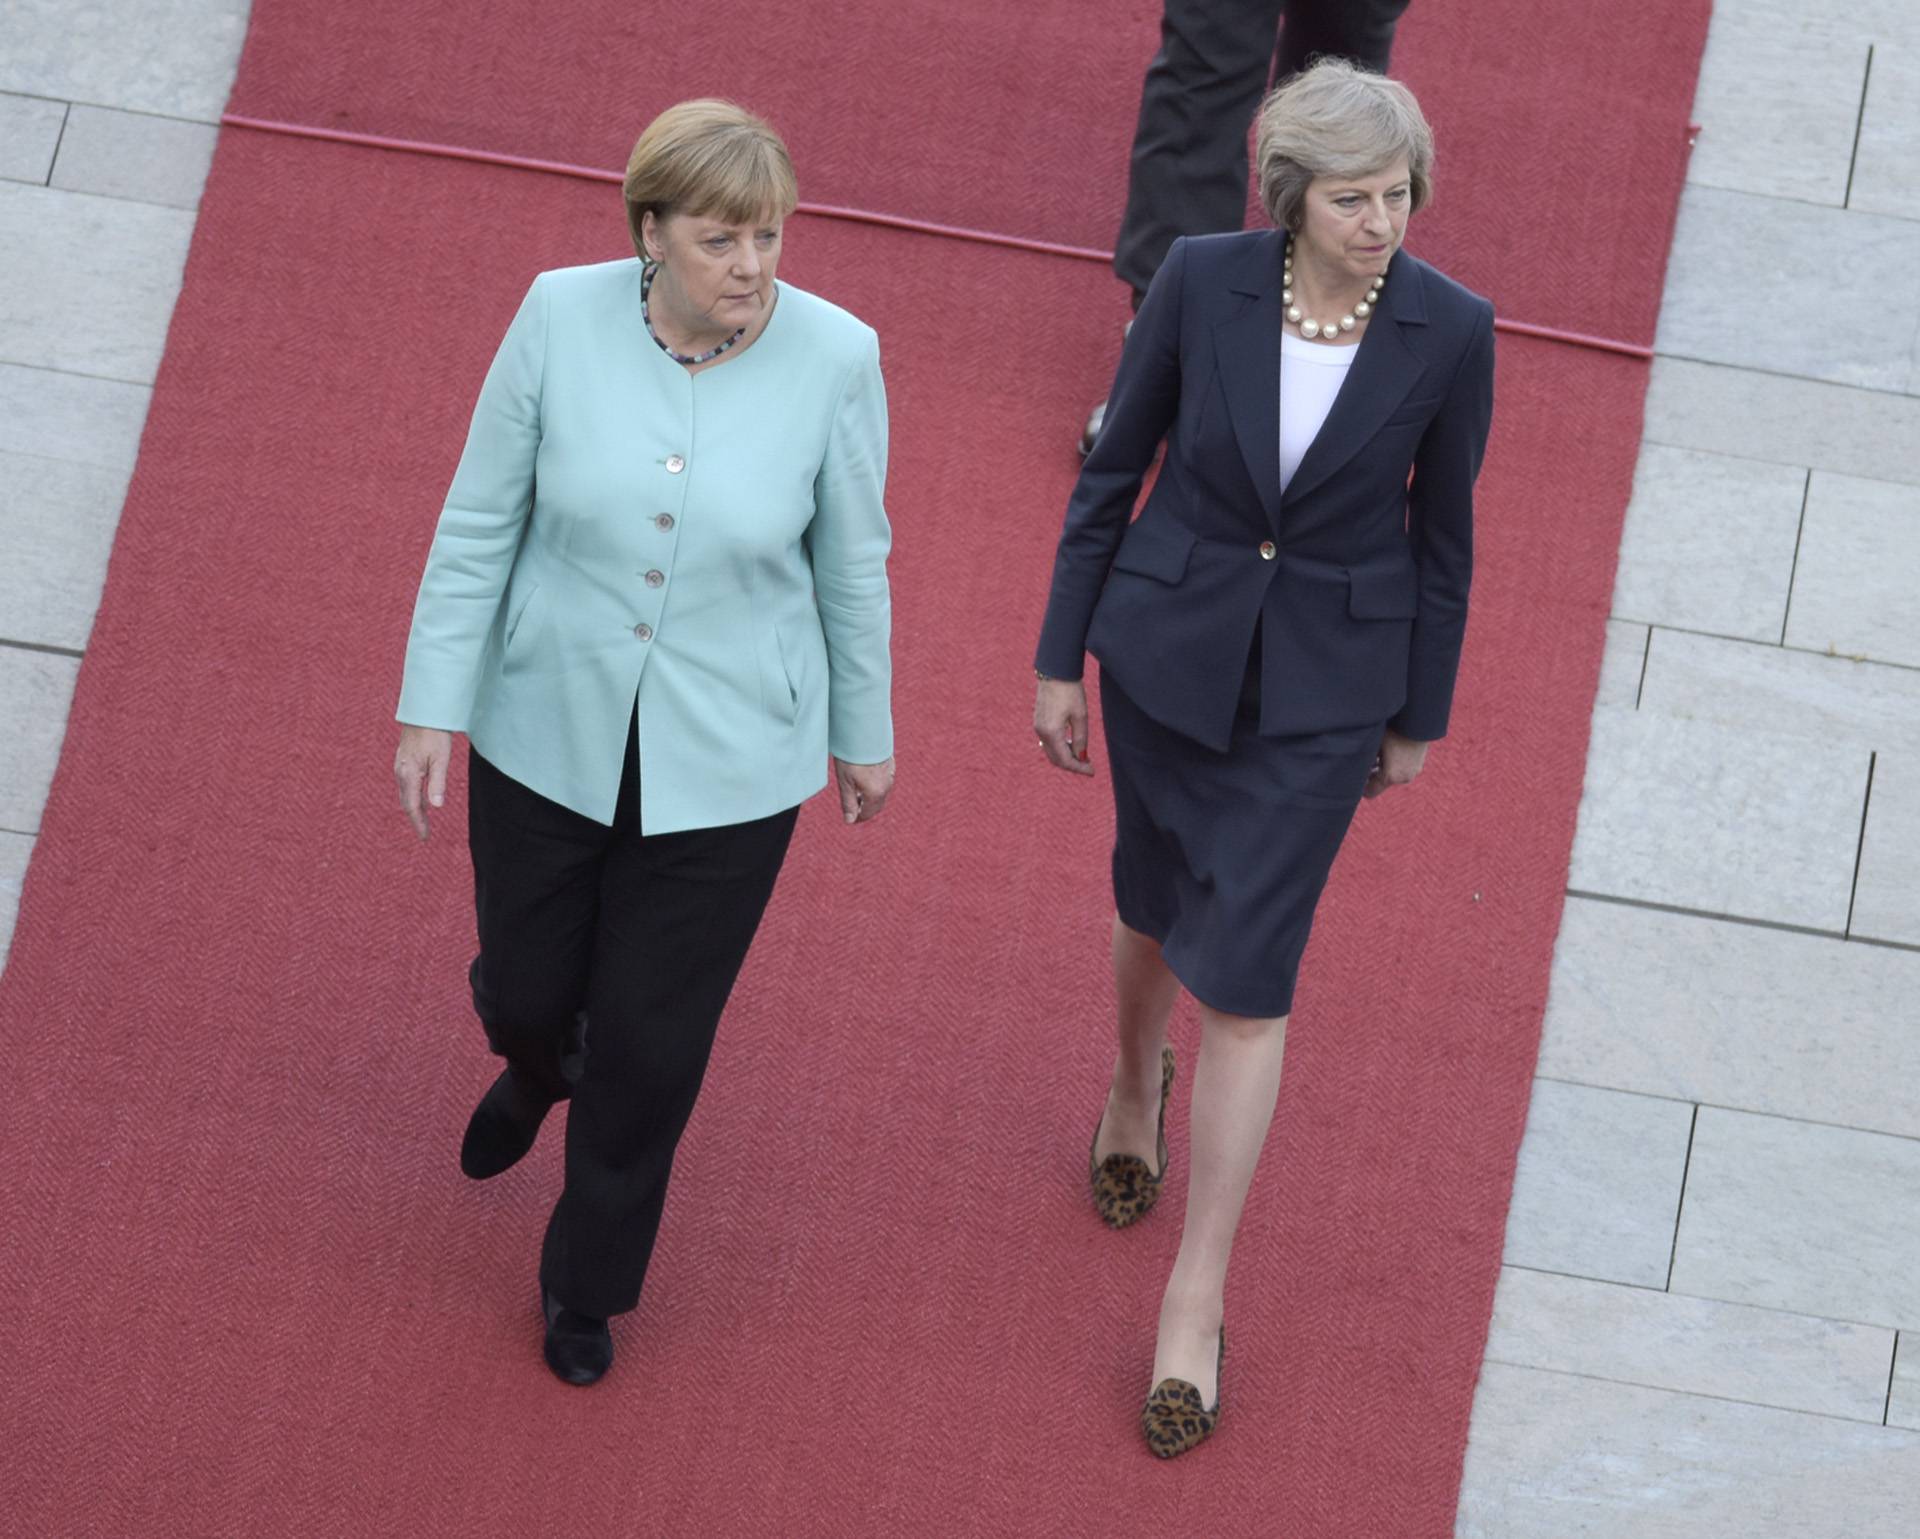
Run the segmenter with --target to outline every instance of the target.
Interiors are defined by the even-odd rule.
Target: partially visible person
[[[1131,157],[1128,198],[1114,254],[1114,272],[1129,287],[1136,312],[1172,242],[1182,236],[1239,231],[1246,213],[1248,178],[1248,126],[1270,83],[1283,84],[1319,57],[1341,58],[1378,74],[1387,74],[1397,23],[1410,0],[1163,0],[1162,45],[1147,70]],[[1079,442],[1084,456],[1100,430],[1106,402],[1090,412]]]
[[[635,259],[545,272],[535,279],[488,373],[422,577],[406,657],[395,771],[402,808],[421,839],[445,796],[454,732],[469,736],[468,822],[480,947],[468,973],[474,1007],[503,1068],[473,1113],[459,1154],[464,1173],[485,1180],[522,1159],[552,1105],[570,1098],[563,1188],[547,1226],[539,1271],[547,1364],[568,1383],[594,1383],[613,1362],[609,1317],[635,1308],[654,1245],[674,1153],[699,1091],[720,1017],[782,867],[800,805],[824,786],[830,754],[846,824],[878,818],[893,787],[886,406],[875,333],[850,314],[774,276],[798,188],[785,145],[765,123],[727,102],[700,100],[668,108],[638,138],[623,183]]]
[[[1218,1425],[1225,1278],[1242,1206],[1274,1112],[1297,973],[1323,887],[1360,801],[1412,781],[1448,725],[1471,582],[1473,491],[1492,420],[1493,308],[1403,248],[1409,220],[1432,195],[1433,138],[1404,86],[1331,60],[1294,77],[1261,110],[1257,148],[1261,198],[1278,230],[1177,240],[1153,281],[1120,361],[1106,427],[1086,460],[1068,505],[1038,649],[1034,732],[1054,766],[1091,776],[1083,655],[1096,656],[1117,827],[1112,858],[1117,1057],[1089,1156],[1093,1203],[1110,1225],[1125,1227],[1153,1210],[1167,1171],[1166,1117],[1176,1070],[1167,1021],[1183,986],[1200,1004],[1202,1042],[1190,1100],[1190,1169],[1183,1238],[1162,1298],[1143,1432],[1154,1453],[1169,1458],[1202,1442]],[[1144,476],[1164,441],[1165,459],[1145,509],[1129,523]]]

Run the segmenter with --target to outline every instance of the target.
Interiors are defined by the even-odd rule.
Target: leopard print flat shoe
[[[1094,1161],[1090,1148],[1090,1176],[1094,1206],[1108,1225],[1115,1229],[1125,1228],[1146,1215],[1158,1200],[1168,1165],[1168,1151],[1165,1136],[1166,1109],[1175,1075],[1175,1059],[1172,1047],[1162,1047],[1162,1091],[1158,1126],[1157,1173],[1139,1156],[1117,1153],[1108,1155],[1104,1160]],[[1100,1124],[1096,1124],[1093,1149],[1097,1149]]]
[[[1213,1408],[1204,1408],[1198,1388],[1182,1379],[1168,1378],[1155,1385],[1143,1408],[1141,1422],[1143,1435],[1151,1451],[1160,1459],[1169,1459],[1191,1450],[1212,1435],[1218,1425],[1221,1401],[1219,1378],[1224,1359],[1224,1332],[1221,1328],[1216,1373],[1216,1394]]]

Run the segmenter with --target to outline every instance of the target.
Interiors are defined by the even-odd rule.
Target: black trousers
[[[1136,307],[1175,237],[1238,231],[1244,222],[1249,172],[1247,138],[1253,114],[1271,82],[1284,81],[1320,55],[1336,55],[1383,74],[1387,71],[1396,24],[1408,0],[1163,0],[1162,46],[1147,70],[1131,160],[1128,202],[1116,245],[1114,270],[1135,292]]]
[[[631,731],[615,823],[605,826],[540,796],[473,753],[470,757],[469,822],[480,949],[470,971],[474,1002],[491,1047],[529,1083],[571,1103],[566,1132],[564,1187],[547,1225],[540,1280],[562,1304],[593,1316],[611,1315],[635,1308],[657,1235],[673,1156],[698,1096],[720,1017],[777,880],[797,818],[798,808],[744,824],[648,836],[640,833],[638,743]]]

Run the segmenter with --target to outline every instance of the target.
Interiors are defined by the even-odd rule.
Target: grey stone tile
[[[47,180],[68,108],[66,103],[0,93],[0,178],[42,184]]]
[[[1702,187],[1688,187],[1683,193],[1656,335],[1656,348],[1662,353],[1892,391],[1906,390],[1911,375],[1913,338],[1920,321],[1920,265],[1914,261],[1920,232],[1913,221]]]
[[[1697,1122],[1671,1281],[1671,1291],[1905,1329],[1920,1329],[1920,1228],[1911,1219],[1920,1209],[1920,1140],[1705,1107]]]
[[[0,51],[0,88],[121,108],[215,121],[226,104],[245,31],[251,0],[143,0],[138,4],[77,3],[73,0],[8,0],[5,45]]]
[[[1911,1027],[1915,1000],[1920,998],[1920,953],[1707,918],[1573,898],[1566,903],[1556,947],[1537,1072],[1569,1081],[1920,1138],[1920,1034]]]
[[[98,604],[108,558],[129,478],[127,471],[0,451],[0,547],[7,555],[0,567],[0,639],[83,650]]]
[[[1778,641],[1785,621],[1807,474],[1798,468],[1650,443],[1642,446],[1624,528],[1612,602],[1613,616],[1764,641]]]
[[[1684,1173],[1693,1108],[1687,1104],[1539,1079],[1535,1084],[1509,1211],[1504,1258],[1511,1265],[1648,1287],[1665,1285]]]
[[[1628,709],[1635,708],[1647,647],[1649,626],[1609,619],[1606,626],[1596,705]]]
[[[0,645],[0,722],[7,726],[0,734],[0,830],[37,835],[41,814],[58,759],[78,666],[77,659]]]
[[[1509,1267],[1501,1274],[1486,1356],[1488,1360],[1878,1423],[1882,1422],[1895,1332],[1886,1329]]]
[[[1490,1365],[1483,1372],[1474,1406],[1455,1539],[1908,1539],[1912,1532],[1915,1490],[1920,1488],[1920,1435],[1803,1413],[1740,1404],[1524,1368]]]
[[[4,969],[17,919],[19,903],[27,866],[35,840],[29,835],[0,832],[0,971]]]
[[[1846,926],[1870,756],[1854,748],[1669,717],[1596,708],[1569,882],[1574,890],[1839,932]]]
[[[25,453],[129,470],[135,461],[151,395],[150,387],[42,369],[0,363],[0,452]]]
[[[181,277],[195,216],[188,212],[0,181],[0,360],[148,384],[155,375]]]
[[[1649,651],[1640,703],[1643,710],[1737,727],[1757,725],[1784,735],[1806,735],[1870,750],[1920,752],[1920,670],[1668,630],[1657,630]]]
[[[1920,1332],[1902,1333],[1899,1341],[1890,1388],[1886,1418],[1887,1426],[1920,1430]]]
[[[169,118],[77,105],[72,110],[52,173],[52,187],[190,209],[197,207],[211,163],[218,132],[214,126]]]
[[[1644,420],[1646,441],[1920,485],[1920,400],[1905,394],[1854,388],[1778,374],[1658,357],[1651,370]]]
[[[1911,219],[1920,218],[1920,42],[1910,47],[1884,46],[1876,48],[1860,129],[1848,207]]]
[[[1920,667],[1920,587],[1913,578],[1920,570],[1920,487],[1818,471],[1812,475],[1785,639],[1792,646]]]
[[[1881,754],[1875,765],[1860,856],[1851,929],[1852,935],[1920,946],[1920,753]],[[1909,999],[1908,1018],[1920,1009],[1920,994]]]
[[[1730,20],[1716,13],[1702,62],[1692,116],[1704,129],[1690,157],[1687,179],[1696,184],[1841,206],[1845,194],[1868,44],[1846,20],[1811,7],[1793,12]]]

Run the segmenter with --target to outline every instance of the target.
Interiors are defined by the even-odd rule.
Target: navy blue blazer
[[[1472,499],[1492,417],[1493,306],[1403,250],[1393,256],[1380,300],[1329,415],[1283,495],[1279,483],[1279,398],[1283,237],[1276,231],[1177,239],[1140,308],[1123,352],[1102,429],[1069,501],[1035,664],[1045,675],[1079,679],[1086,650],[1148,715],[1220,752],[1228,746],[1257,621],[1263,638],[1260,730],[1267,735],[1303,734],[1386,722],[1408,738],[1427,740],[1445,735],[1463,637],[1472,564]],[[1129,524],[1142,481],[1164,437],[1167,456],[1143,512]]]

